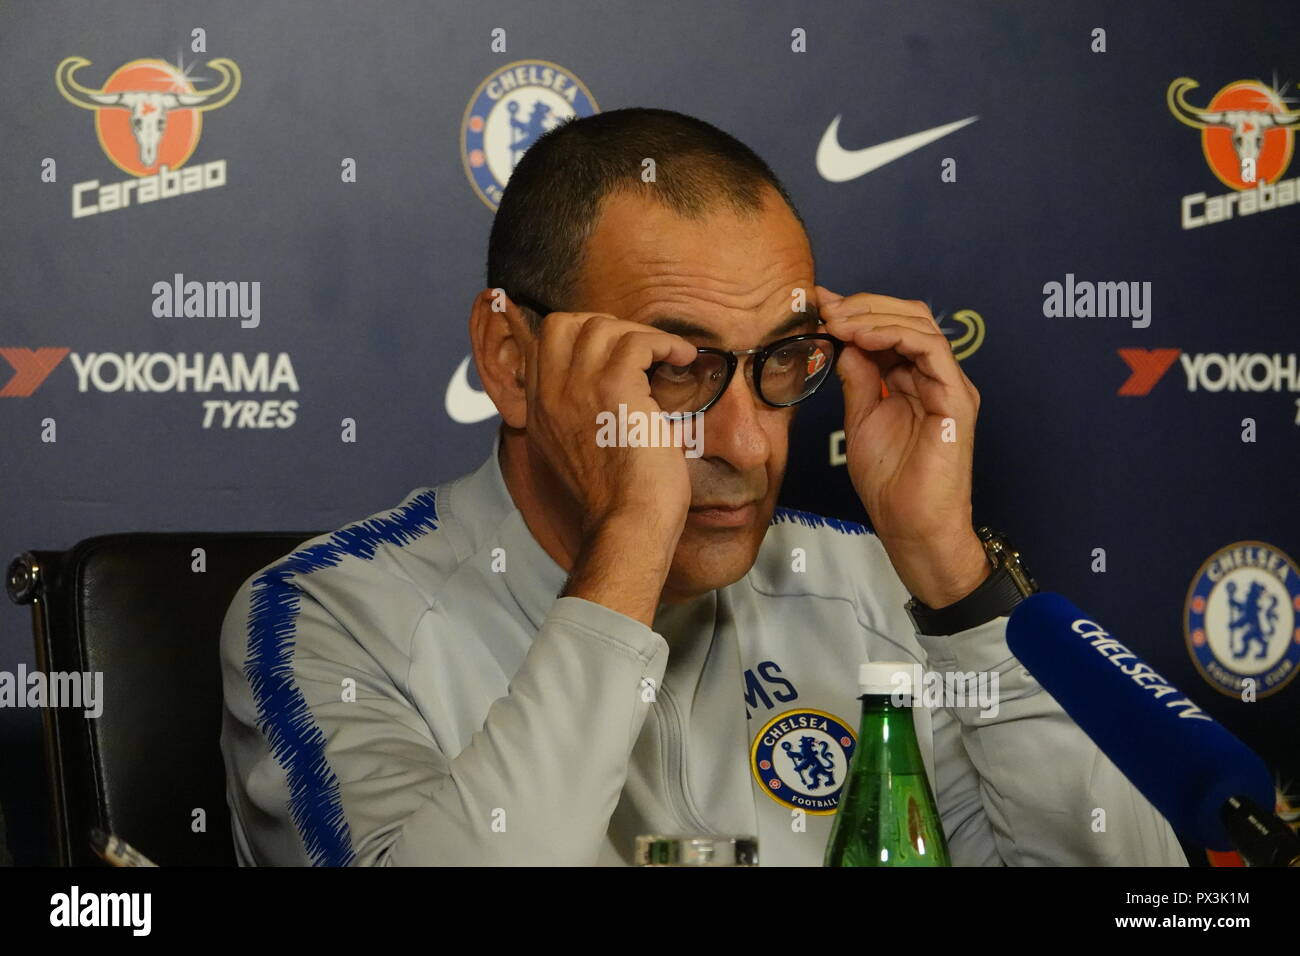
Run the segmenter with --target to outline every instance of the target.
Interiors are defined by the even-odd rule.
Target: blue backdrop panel
[[[334,528],[475,466],[488,451],[497,419],[483,418],[474,375],[461,382],[469,304],[481,287],[493,205],[513,163],[537,134],[566,115],[631,106],[665,107],[707,119],[753,146],[785,181],[809,226],[821,283],[839,292],[872,291],[930,302],[982,397],[975,468],[975,519],[1007,531],[1043,584],[1083,606],[1266,758],[1285,800],[1299,769],[1300,682],[1290,682],[1300,658],[1300,514],[1294,485],[1300,429],[1294,145],[1300,54],[1294,4],[713,3],[131,2],[112,5],[45,0],[0,7],[0,290],[1,556],[123,530]],[[47,852],[37,710],[0,707],[0,794],[15,857],[31,863]],[[798,416],[785,503],[862,521],[838,454],[839,395],[830,388]],[[174,315],[162,286],[185,281],[259,283],[256,318]],[[1046,285],[1136,282],[1146,316],[1048,315]],[[35,666],[27,608],[0,614],[0,671]],[[857,150],[970,120],[866,173]],[[1244,180],[1241,159],[1253,159],[1262,192]],[[355,420],[356,442],[341,441],[342,420]]]

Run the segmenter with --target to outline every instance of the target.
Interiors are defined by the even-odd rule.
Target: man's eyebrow
[[[803,312],[794,312],[782,323],[768,333],[764,340],[775,340],[810,325],[815,326],[821,323],[820,313],[813,307]]]
[[[648,318],[646,324],[662,331],[688,338],[699,338],[710,344],[719,342],[720,338],[716,332],[692,321],[670,316]],[[764,342],[778,339],[799,329],[820,324],[820,314],[814,306],[803,312],[794,312],[763,336]]]

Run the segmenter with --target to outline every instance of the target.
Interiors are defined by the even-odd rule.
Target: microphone
[[[1060,595],[1044,591],[1028,597],[1012,611],[1005,636],[1011,652],[1130,781],[1162,813],[1175,830],[1211,850],[1238,849],[1250,865],[1283,865],[1300,856],[1300,837],[1261,807],[1274,807],[1272,778],[1262,759],[1101,626]]]

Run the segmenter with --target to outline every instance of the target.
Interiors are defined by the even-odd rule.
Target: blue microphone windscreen
[[[1268,810],[1275,804],[1271,777],[1262,759],[1135,654],[1130,648],[1059,594],[1041,593],[1028,597],[1010,614],[1006,640],[1012,653],[1077,724],[1181,834],[1212,850],[1233,849],[1218,812],[1230,795],[1246,795]]]

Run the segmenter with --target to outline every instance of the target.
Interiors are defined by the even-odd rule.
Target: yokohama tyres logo
[[[0,389],[0,397],[29,397],[45,380],[53,370],[69,352],[70,348],[43,347],[38,349],[18,348],[0,348],[0,356],[14,369],[14,374]]]
[[[1118,349],[1118,356],[1129,366],[1130,374],[1116,392],[1122,396],[1148,396],[1177,359],[1184,373],[1187,392],[1300,392],[1300,357],[1293,353],[1186,353],[1177,348],[1144,349],[1138,348]]]
[[[1148,394],[1177,358],[1181,350],[1176,348],[1154,349],[1127,348],[1119,350],[1119,354],[1131,370],[1130,377],[1119,387],[1118,394],[1124,396],[1144,396]]]

